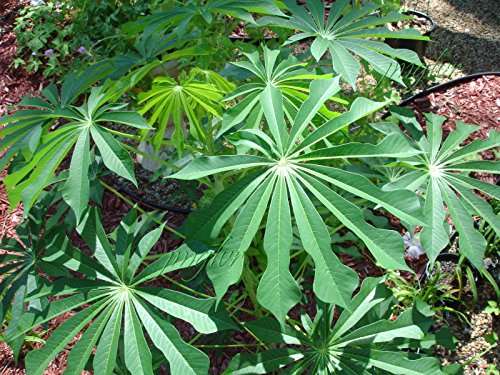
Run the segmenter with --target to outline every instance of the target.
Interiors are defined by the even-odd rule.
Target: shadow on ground
[[[459,33],[448,30],[437,25],[435,30],[431,35],[431,39],[435,41],[429,43],[426,52],[426,56],[433,60],[437,60],[442,55],[444,51],[448,49],[445,57],[439,60],[445,61],[457,66],[461,64],[463,70],[469,74],[483,72],[499,71],[500,67],[498,61],[493,67],[490,61],[499,59],[485,59],[483,55],[485,51],[492,56],[500,56],[500,42],[492,40],[480,38],[466,33]]]
[[[444,0],[456,9],[461,12],[466,12],[474,15],[476,19],[480,20],[484,24],[486,24],[490,27],[495,28],[499,28],[500,22],[500,12],[498,12],[500,6],[500,2],[497,0]],[[493,5],[496,3],[498,5]]]

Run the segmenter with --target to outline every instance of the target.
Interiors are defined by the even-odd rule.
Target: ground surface
[[[442,54],[447,51],[445,61],[459,68],[453,76],[459,76],[463,74],[499,70],[500,44],[500,20],[498,10],[500,6],[498,0],[422,0],[405,2],[408,7],[426,12],[437,22],[437,28],[431,36],[433,42],[429,45],[426,55],[428,62],[443,61]],[[500,105],[498,97],[499,83],[498,78],[469,84],[450,93],[446,91],[435,94],[427,98],[431,110],[447,115],[451,114],[463,120],[476,123],[484,129],[498,126],[500,113]],[[12,30],[16,10],[20,6],[18,0],[3,0],[0,5],[0,116],[11,111],[9,106],[16,103],[27,93],[35,93],[47,84],[38,74],[27,74],[21,69],[15,69],[9,65],[16,57],[16,40]],[[456,324],[454,332],[460,340],[457,351],[442,353],[443,361],[465,363],[490,347],[481,336],[496,330],[500,335],[498,319],[477,309],[470,312],[470,318],[473,323],[471,327]],[[16,235],[13,227],[22,219],[22,207],[10,212],[4,185],[0,183],[0,237]],[[112,228],[130,208],[118,199],[108,194],[105,212],[109,213],[106,222]],[[485,374],[488,363],[498,363],[500,354],[497,349],[488,352],[484,357],[471,362],[467,367],[466,374]],[[16,368],[5,344],[0,343],[0,374],[23,374],[22,366]],[[219,353],[220,361],[213,360],[211,372],[215,374],[229,361],[229,353]],[[67,354],[66,350],[51,365],[47,374],[59,374]],[[155,250],[160,251],[175,244],[170,237],[165,237]],[[175,226],[182,222],[182,215],[174,215],[168,221]],[[478,123],[470,120],[478,116],[483,108],[488,108],[487,113]],[[477,95],[471,105],[463,101],[472,94]],[[461,105],[462,116],[457,115],[456,105]]]
[[[467,74],[496,71],[500,71],[500,2],[496,0],[408,0],[404,3],[409,7],[429,14],[436,21],[436,29],[431,35],[432,40],[426,52],[427,57],[435,61],[444,51],[449,50],[448,61],[457,66],[461,66],[461,70]]]

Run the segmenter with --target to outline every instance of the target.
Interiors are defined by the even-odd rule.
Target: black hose
[[[406,99],[402,101],[397,105],[400,107],[404,107],[406,106],[415,100],[437,91],[451,87],[457,84],[469,81],[483,76],[487,76],[491,75],[500,76],[500,72],[483,72],[481,73],[477,73],[466,75],[450,81],[433,86]],[[383,120],[390,116],[390,112],[386,112],[382,117]]]

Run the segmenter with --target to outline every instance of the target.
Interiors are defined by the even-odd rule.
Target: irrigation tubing
[[[448,88],[458,84],[467,82],[471,80],[485,76],[493,75],[500,76],[500,72],[482,72],[463,76],[447,82],[433,86],[406,99],[402,101],[398,104],[399,107],[403,107],[422,97],[427,96],[428,94]],[[382,116],[382,120],[386,118],[391,114],[387,112]]]
[[[454,85],[485,76],[492,75],[500,76],[500,72],[484,72],[464,76],[438,85],[432,87],[426,90],[412,96],[399,103],[398,106],[405,106],[417,99],[437,91],[450,87]],[[125,194],[134,200],[138,202],[156,209],[164,211],[169,211],[179,213],[188,214],[194,211],[193,209],[185,209],[156,203],[142,198],[122,186],[115,181],[112,182]],[[388,112],[383,115],[382,119],[386,118],[391,114]]]

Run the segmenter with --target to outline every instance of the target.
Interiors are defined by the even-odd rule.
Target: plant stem
[[[242,281],[255,309],[255,313],[258,318],[262,317],[263,315],[259,302],[257,300],[256,295],[254,291],[256,290],[255,285],[256,284],[254,279],[255,277],[248,265],[249,264],[245,264],[242,275]]]
[[[125,133],[111,129],[110,129],[106,127],[106,131],[114,135],[129,139],[138,140],[140,140],[139,141],[143,139],[141,136]]]

